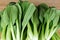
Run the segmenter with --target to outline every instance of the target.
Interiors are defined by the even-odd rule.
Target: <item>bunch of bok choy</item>
[[[60,10],[59,10],[54,7],[50,7],[47,5],[43,3],[37,6],[34,5],[34,4],[27,1],[20,1],[16,2],[10,2],[3,11],[0,12],[0,24],[1,36],[1,40],[60,40],[60,37],[56,31],[57,31],[60,26]]]

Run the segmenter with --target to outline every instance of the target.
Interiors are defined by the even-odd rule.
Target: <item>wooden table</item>
[[[39,5],[41,3],[45,3],[50,6],[54,6],[58,9],[60,9],[60,0],[29,0],[29,1],[34,3],[35,5]],[[17,2],[19,0],[0,0],[0,10],[3,10],[9,2],[13,2],[11,1]]]

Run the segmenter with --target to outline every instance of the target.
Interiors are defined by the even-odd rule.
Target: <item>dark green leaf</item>
[[[18,18],[18,10],[16,6],[14,5],[11,6],[10,17],[12,19],[10,19],[14,25],[16,19]]]
[[[22,18],[23,18],[30,4],[28,1],[23,1],[21,4],[23,14],[21,15],[23,15]]]
[[[6,8],[3,12],[3,15],[1,17],[1,27],[6,27],[9,23],[9,19]]]
[[[22,23],[23,28],[25,28],[25,27],[32,16],[36,8],[33,4],[30,4],[28,9],[27,10]]]

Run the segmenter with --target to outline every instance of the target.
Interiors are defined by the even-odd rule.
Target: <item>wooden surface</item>
[[[45,3],[50,6],[54,6],[58,9],[60,9],[60,0],[29,0],[29,1],[34,3],[35,5],[39,5],[41,3]],[[11,1],[17,2],[19,0],[0,0],[0,10],[3,10],[9,2],[13,2]]]
[[[17,2],[17,0],[0,0],[0,10],[3,10],[6,6],[7,4],[8,6],[9,2]]]

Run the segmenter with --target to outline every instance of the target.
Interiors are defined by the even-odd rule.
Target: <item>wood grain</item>
[[[45,3],[50,6],[54,6],[58,9],[60,9],[60,0],[28,0],[31,2],[35,4],[35,5],[39,5],[41,3]],[[19,0],[0,0],[0,10],[3,10],[6,6],[6,4],[7,6],[9,2],[17,2]],[[24,1],[25,0],[23,0],[23,1]]]
[[[0,0],[0,11],[4,9],[9,3],[10,2],[17,2],[17,0]]]
[[[35,5],[39,5],[41,3],[45,3],[50,6],[54,6],[58,9],[60,9],[60,0],[28,0],[34,3]]]

